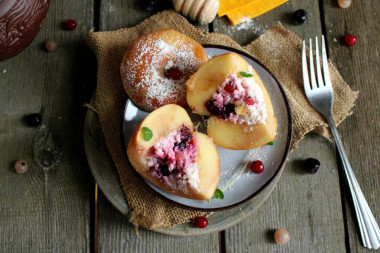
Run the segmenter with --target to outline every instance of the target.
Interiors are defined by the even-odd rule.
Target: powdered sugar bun
[[[184,107],[187,106],[186,95],[186,82],[190,76],[195,73],[202,64],[208,60],[207,55],[202,45],[189,37],[175,30],[158,30],[138,37],[131,45],[125,54],[120,67],[121,76],[124,87],[129,97],[137,106],[146,111],[151,111],[163,105],[170,104],[177,104]],[[173,68],[179,70],[180,77],[175,81],[169,73]]]

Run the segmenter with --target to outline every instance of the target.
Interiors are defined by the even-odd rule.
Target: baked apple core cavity
[[[190,186],[194,191],[199,192],[199,181],[198,166],[196,162],[197,156],[197,142],[188,126],[182,125],[179,128],[171,132],[166,136],[159,139],[157,143],[148,150],[147,162],[149,167],[149,174],[154,177],[158,178],[164,185],[174,190],[179,190],[186,194]]]
[[[258,84],[254,80],[251,65],[248,72],[253,76],[249,77],[241,77],[234,73],[229,73],[227,77],[222,84],[218,86],[218,88],[210,100],[208,100],[205,104],[206,109],[213,115],[215,115],[224,120],[240,124],[245,123],[249,125],[264,124],[267,116],[267,111],[262,90]]]

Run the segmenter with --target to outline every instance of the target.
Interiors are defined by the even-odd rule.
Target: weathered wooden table
[[[83,104],[89,102],[96,85],[96,59],[84,43],[85,34],[91,29],[103,31],[133,26],[155,13],[143,11],[140,1],[126,0],[99,0],[81,1],[67,0],[63,1],[51,1],[50,9],[39,34],[31,45],[16,57],[0,62],[0,252],[219,252],[365,252],[370,251],[362,247],[352,203],[344,176],[339,164],[333,143],[315,134],[309,134],[291,154],[279,183],[270,197],[259,210],[239,224],[221,232],[197,237],[173,237],[140,228],[141,238],[137,238],[134,227],[109,202],[100,191],[95,202],[95,185],[85,155],[83,140],[83,132],[86,109]],[[354,113],[338,127],[357,178],[376,218],[380,222],[380,171],[377,167],[380,162],[380,89],[378,83],[380,76],[380,34],[379,1],[356,1],[347,9],[339,8],[336,0],[307,1],[291,0],[285,4],[251,21],[249,26],[230,26],[226,18],[217,18],[209,26],[202,26],[206,31],[224,33],[243,45],[258,37],[279,21],[286,27],[305,39],[324,33],[327,38],[329,56],[353,90],[360,90]],[[40,171],[33,163],[36,129],[26,126],[23,120],[24,115],[36,112],[41,113],[53,136],[47,136],[47,144],[51,139],[59,141],[52,147],[58,147],[61,154],[59,165]],[[317,174],[313,175],[302,172],[302,160],[313,156],[322,162],[322,167]],[[291,234],[291,242],[284,246],[275,245],[272,232],[279,227],[285,227]],[[308,23],[297,27],[291,21],[292,12],[301,8],[308,12]],[[16,174],[13,168],[14,161],[21,158],[30,162],[30,170],[24,174]],[[59,49],[49,53],[43,49],[43,43],[50,38],[59,41]],[[352,47],[345,46],[342,37],[349,32],[358,36],[358,43]],[[61,24],[68,19],[75,19],[79,25],[75,31],[66,31]]]

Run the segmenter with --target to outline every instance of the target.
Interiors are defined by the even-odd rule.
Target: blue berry
[[[36,127],[40,125],[42,121],[42,117],[41,115],[37,113],[32,113],[34,114],[30,114],[26,116],[25,120],[28,125],[32,127]]]
[[[319,161],[317,159],[313,158],[309,158],[305,160],[304,163],[305,168],[309,173],[314,174],[318,171],[321,165]]]
[[[295,23],[295,24],[300,25],[304,24],[307,20],[307,12],[305,10],[301,9],[300,9],[296,11],[295,11],[293,15],[293,19]]]

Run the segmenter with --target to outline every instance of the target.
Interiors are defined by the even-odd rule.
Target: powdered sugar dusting
[[[170,103],[174,103],[182,105],[186,105],[186,88],[185,83],[191,74],[195,73],[205,59],[198,59],[195,54],[195,48],[193,44],[187,43],[176,34],[169,38],[159,37],[149,34],[142,39],[137,41],[127,53],[128,57],[125,58],[121,67],[121,74],[126,91],[130,98],[141,107],[146,110],[153,110],[160,106]],[[177,80],[169,79],[164,72],[172,67],[177,67],[183,75]]]

